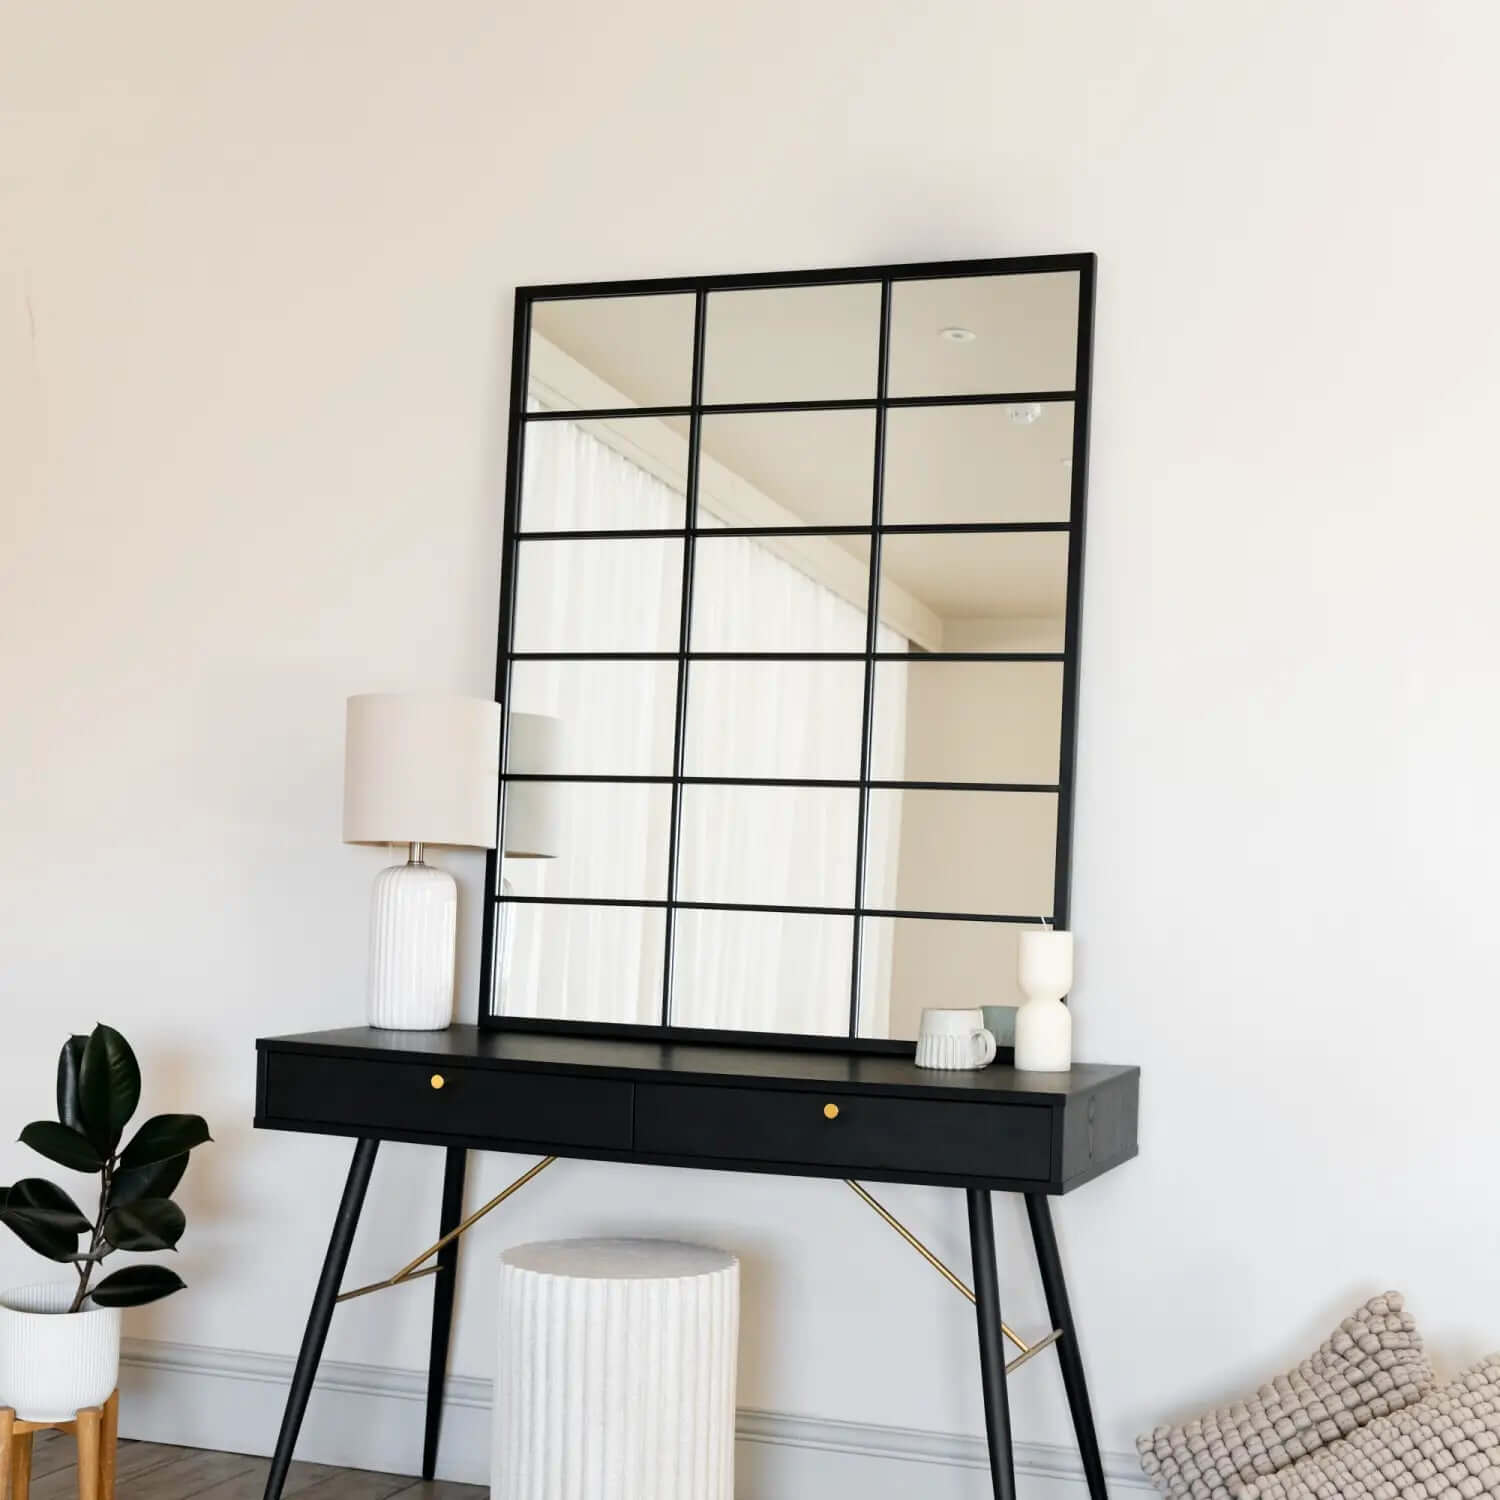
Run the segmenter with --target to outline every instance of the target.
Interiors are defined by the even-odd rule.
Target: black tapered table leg
[[[1051,1325],[1062,1333],[1056,1346],[1080,1455],[1091,1500],[1107,1500],[1105,1476],[1080,1350],[1047,1197],[1041,1194],[1024,1195]]]
[[[460,1241],[455,1239],[438,1252],[434,1286],[422,1474],[424,1480],[431,1481],[435,1475],[455,1294]],[[439,1239],[457,1228],[462,1217],[467,1151],[460,1147],[449,1147],[446,1152],[439,1230]]]
[[[994,1500],[1015,1500],[1014,1464],[1006,1382],[1005,1357],[990,1194],[987,1189],[967,1189],[967,1203],[975,1289],[982,1387]]]
[[[280,1500],[320,1360],[371,1175],[378,1140],[361,1137],[356,1146],[301,1345],[264,1494],[266,1500]]]

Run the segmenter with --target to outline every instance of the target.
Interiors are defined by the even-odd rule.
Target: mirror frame
[[[719,409],[702,403],[707,301],[713,292],[874,282],[880,285],[880,367],[875,397],[856,401],[757,403],[770,409],[869,408],[876,411],[874,502],[871,521],[871,579],[879,577],[885,414],[891,406],[1071,400],[1074,407],[1069,521],[959,528],[986,532],[1062,530],[1069,534],[1064,649],[1059,653],[981,653],[976,659],[1062,661],[1063,675],[1052,922],[1068,926],[1075,784],[1082,582],[1083,578],[1096,264],[1092,252],[749,274],[537,285],[517,288],[513,332],[495,697],[504,707],[500,766],[507,765],[517,563],[533,305],[539,301],[692,293],[695,299],[691,400],[685,406],[632,408],[625,412],[558,412],[559,420],[617,415],[686,417],[691,427],[684,531],[684,580],[691,580],[697,527],[696,486],[702,416]],[[675,653],[678,675],[673,774],[658,779],[672,788],[672,819],[665,901],[613,901],[500,895],[506,784],[520,778],[501,770],[498,846],[487,854],[478,1024],[482,1030],[723,1044],[887,1055],[910,1054],[910,1039],[863,1038],[857,1035],[862,921],[866,915],[942,919],[953,914],[877,910],[860,905],[827,913],[854,919],[849,1035],[839,1036],[682,1027],[668,1024],[673,987],[673,943],[676,911],[686,908],[745,910],[736,903],[685,903],[676,899],[687,679],[691,584],[684,589],[681,636]],[[892,283],[913,280],[1038,274],[1075,271],[1080,278],[1073,390],[891,398],[888,393]],[[661,1024],[651,1025],[509,1016],[493,1010],[498,904],[505,901],[664,909],[666,929]],[[871,781],[868,760],[876,652],[867,646],[857,862],[861,903]],[[1030,922],[1031,915],[964,914],[962,920]],[[532,779],[638,780],[642,777],[557,777]],[[654,537],[677,537],[679,532],[651,532]],[[791,910],[774,904],[749,910]],[[710,778],[734,785],[737,778]],[[646,653],[621,653],[622,660]]]

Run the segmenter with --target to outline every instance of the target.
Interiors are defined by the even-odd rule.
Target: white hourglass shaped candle
[[[1019,950],[1019,983],[1028,1000],[1017,1011],[1015,1031],[1015,1067],[1024,1071],[1065,1072],[1071,1067],[1072,1041],[1072,1017],[1063,1000],[1073,985],[1073,934],[1046,928],[1029,928],[1021,932]]]

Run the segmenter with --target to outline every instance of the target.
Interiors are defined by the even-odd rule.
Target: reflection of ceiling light
[[[1071,470],[1073,465],[1073,461],[1071,457],[1065,457],[1060,460],[1061,466],[1066,470]]]
[[[1039,420],[1043,413],[1042,403],[1033,402],[1028,403],[1012,405],[1007,408],[1011,421],[1017,425],[1030,425]]]
[[[972,331],[966,328],[955,326],[940,329],[939,336],[949,342],[959,344],[967,344],[976,341],[977,335]]]

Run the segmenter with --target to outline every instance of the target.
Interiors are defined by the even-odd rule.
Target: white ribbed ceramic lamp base
[[[375,880],[372,903],[369,978],[369,1023],[376,1028],[407,1030],[442,1030],[452,1024],[454,985],[457,900],[457,885],[448,873],[416,862],[386,868]]]
[[[79,1410],[103,1405],[118,1384],[121,1319],[119,1308],[96,1309],[90,1304],[76,1315],[66,1312],[76,1292],[76,1284],[44,1283],[0,1293],[0,1408],[11,1407],[22,1420],[44,1422],[71,1420]]]
[[[641,1240],[579,1240],[526,1245],[505,1252],[501,1262],[498,1372],[495,1389],[492,1500],[733,1500],[735,1391],[739,1311],[737,1259],[725,1252],[681,1243]]]

